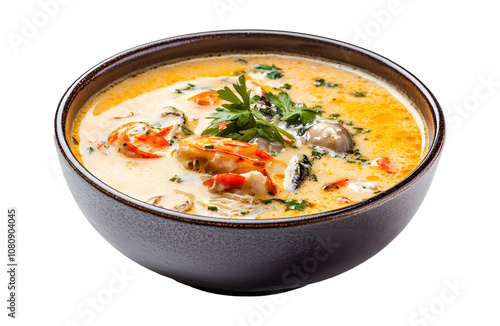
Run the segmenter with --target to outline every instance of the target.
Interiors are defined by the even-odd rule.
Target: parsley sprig
[[[283,92],[279,92],[278,97],[271,93],[266,93],[267,97],[272,104],[278,108],[278,112],[280,116],[280,120],[286,122],[287,126],[295,126],[301,124],[306,124],[313,121],[319,113],[319,111],[313,108],[307,108],[304,104],[300,103],[294,104],[291,100],[287,93]]]
[[[246,88],[246,77],[243,75],[238,78],[239,83],[233,85],[237,95],[227,86],[222,89],[217,91],[219,98],[229,102],[232,104],[222,104],[222,108],[217,108],[208,118],[214,119],[207,130],[203,131],[202,135],[208,135],[232,138],[233,139],[246,142],[256,136],[262,137],[272,141],[277,141],[284,144],[284,140],[282,134],[294,140],[294,136],[270,122],[266,121],[261,112],[253,104],[254,100],[250,98],[251,91]],[[219,123],[229,121],[225,128],[219,131]]]

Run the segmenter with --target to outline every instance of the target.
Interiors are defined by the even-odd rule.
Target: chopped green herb
[[[330,83],[325,81],[325,79],[321,78],[315,79],[314,86],[319,87],[321,86],[333,88],[334,87],[339,87],[339,85],[335,83]]]
[[[330,116],[334,118],[336,118],[340,116],[340,114],[331,114]]]
[[[94,148],[93,147],[89,147],[88,151],[89,149],[89,154],[93,154],[91,153],[94,152]]]
[[[208,206],[207,209],[211,211],[216,211],[219,209],[215,206]]]
[[[305,200],[295,201],[297,200],[286,200],[284,204],[285,204],[285,211],[292,210],[296,210],[303,211],[309,204],[309,202]]]
[[[303,211],[309,204],[309,202],[305,200],[300,200],[300,201],[288,199],[288,200],[274,198],[272,199],[264,200],[260,201],[264,204],[268,204],[272,202],[272,201],[276,201],[281,203],[285,205],[285,211],[292,210],[296,210]]]
[[[269,153],[268,154],[272,156],[276,156],[276,152],[274,151],[269,151]]]
[[[123,143],[122,146],[127,146],[127,143]]]
[[[370,138],[366,138],[365,136],[364,140],[368,140]]]
[[[277,67],[273,64],[272,66],[261,64],[256,64],[252,69],[252,71],[257,72],[266,73],[266,77],[270,79],[277,79],[283,77],[283,74],[279,71],[283,69]]]
[[[245,215],[249,213],[249,211],[244,211],[240,212],[241,215]]]
[[[312,158],[313,156],[313,161],[317,159],[319,159],[326,155],[326,153],[316,151],[312,151],[311,154]]]
[[[314,181],[317,182],[318,180],[316,175],[314,174],[313,173],[311,178],[313,182]]]
[[[236,76],[246,75],[246,70],[237,70],[239,71],[234,71],[232,74]]]
[[[108,145],[102,145],[107,149],[111,146]]]
[[[349,126],[353,125],[353,122],[352,121],[347,123],[345,124],[347,125],[351,125]]]
[[[208,149],[214,149],[214,145],[206,145],[205,148]]]
[[[239,58],[234,61],[239,62],[243,64],[248,64],[248,62],[246,60]]]
[[[177,175],[169,179],[169,181],[180,183],[182,182],[182,179],[178,177],[177,176]]]
[[[175,89],[175,92],[180,94],[184,92],[182,91],[190,90],[194,88],[195,87],[196,87],[195,85],[188,83],[188,87],[187,87],[183,89]]]
[[[273,89],[282,90],[289,90],[293,87],[290,84],[286,83],[280,87],[276,88]]]
[[[182,130],[184,134],[189,135],[191,135],[195,133],[191,130],[185,125],[181,125],[181,130]]]
[[[314,85],[314,86],[318,87],[322,86],[325,82],[325,80],[320,78],[319,78],[315,80]]]
[[[172,139],[170,139],[169,142],[170,145],[173,145],[175,141]]]
[[[370,129],[364,129],[360,132],[365,133],[371,132],[370,131]]]
[[[374,194],[377,194],[381,192],[382,191],[378,191],[374,192]]]
[[[345,122],[342,120],[338,120],[339,123],[343,124]]]
[[[72,136],[72,139],[74,143],[75,144],[79,144],[79,143],[74,136],[73,138]]]
[[[356,97],[364,97],[366,96],[366,92],[362,91],[356,91],[358,92],[350,93],[350,94]]]
[[[346,156],[346,154],[342,153],[336,153],[335,152],[334,157],[343,158],[347,157]]]

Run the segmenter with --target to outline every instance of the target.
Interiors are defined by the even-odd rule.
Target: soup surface
[[[108,185],[125,194],[154,205],[191,214],[228,218],[265,219],[306,215],[332,210],[364,200],[393,186],[408,175],[418,166],[426,152],[426,130],[422,119],[410,101],[383,82],[350,67],[303,58],[277,55],[239,55],[190,60],[160,67],[132,76],[110,87],[93,98],[83,107],[73,126],[71,145],[73,152],[87,170]]]

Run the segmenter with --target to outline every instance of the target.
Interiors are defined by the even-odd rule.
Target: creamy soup
[[[364,200],[393,186],[411,173],[418,165],[426,152],[426,130],[423,120],[411,102],[386,83],[350,67],[298,57],[275,55],[239,55],[190,60],[160,67],[132,76],[110,87],[88,101],[73,124],[72,151],[88,171],[108,185],[125,194],[154,205],[191,214],[226,218],[265,219],[307,215],[336,209]]]

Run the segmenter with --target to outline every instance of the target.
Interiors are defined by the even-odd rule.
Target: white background
[[[165,1],[28,0],[3,2],[0,15],[1,33],[1,180],[0,259],[6,270],[7,259],[6,246],[7,208],[13,206],[19,209],[18,236],[18,319],[7,318],[7,274],[0,276],[1,325],[172,325],[176,324],[231,325],[498,325],[500,300],[500,235],[498,152],[500,88],[499,43],[500,20],[493,1],[372,0],[356,1],[253,1],[247,0]],[[153,40],[194,32],[236,28],[252,28],[285,30],[316,34],[356,44],[378,53],[405,67],[430,88],[446,111],[449,133],[439,169],[427,198],[410,224],[396,240],[372,259],[343,275],[281,295],[258,297],[229,297],[201,292],[149,271],[126,258],[99,236],[78,209],[60,173],[53,138],[53,119],[58,101],[70,84],[89,68],[115,53]]]

